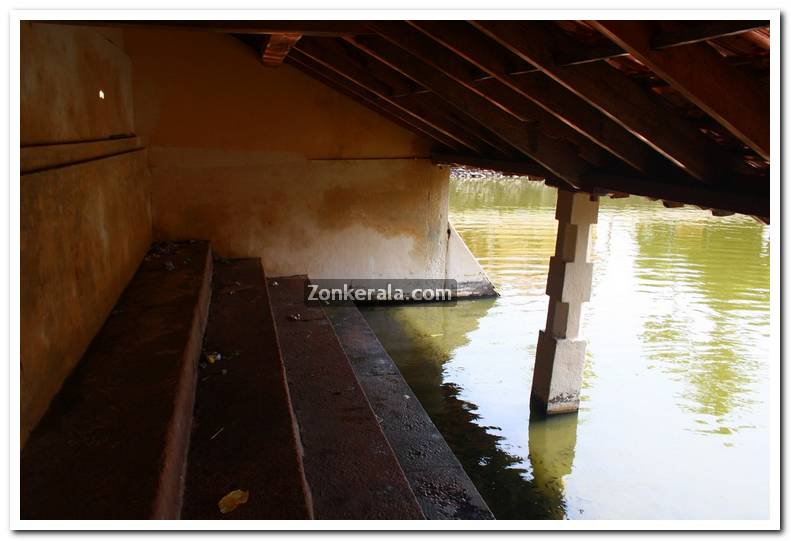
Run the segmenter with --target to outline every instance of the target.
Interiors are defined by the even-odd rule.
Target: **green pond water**
[[[362,312],[493,511],[499,519],[737,519],[769,518],[769,229],[744,216],[717,218],[696,208],[668,209],[642,198],[602,199],[591,250],[594,272],[592,300],[585,306],[583,333],[588,345],[580,412],[543,419],[529,413],[529,397],[538,332],[545,324],[548,299],[545,294],[547,265],[555,243],[555,189],[521,179],[452,180],[449,217],[501,294],[500,298],[462,301],[453,306],[433,305],[364,308]]]

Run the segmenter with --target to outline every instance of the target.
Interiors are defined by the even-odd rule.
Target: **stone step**
[[[424,515],[338,340],[322,308],[304,304],[306,276],[268,278],[268,285],[277,334],[298,426],[303,452],[304,471],[311,493],[315,519],[423,519]]]
[[[200,364],[182,519],[310,519],[311,511],[297,443],[296,428],[275,332],[263,270],[259,259],[215,260],[212,301],[204,344],[204,354]],[[218,501],[234,489],[248,492],[248,501],[225,515],[219,511]]]
[[[356,306],[334,306],[325,308],[336,334],[375,413],[382,421],[381,425],[420,504],[427,519],[455,519],[472,520],[495,519],[487,505],[441,434],[362,315]]]
[[[67,380],[22,450],[20,478],[21,519],[174,519],[180,517],[185,465],[191,427],[197,363],[209,305],[212,261],[209,243],[200,241],[154,245],[73,373]]]

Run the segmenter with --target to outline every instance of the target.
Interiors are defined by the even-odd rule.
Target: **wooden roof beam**
[[[551,173],[537,163],[529,161],[513,161],[499,160],[474,156],[436,152],[431,155],[432,162],[442,165],[470,167],[470,168],[496,171],[508,175],[513,175],[528,176],[543,180],[552,177]]]
[[[577,154],[584,159],[596,165],[607,165],[611,159],[600,147],[536,104],[508,87],[492,79],[480,81],[473,77],[475,70],[473,64],[443,47],[438,47],[436,41],[401,21],[381,21],[371,24],[371,28],[377,31],[380,36],[422,62],[429,65],[469,90],[479,95],[507,113],[524,122],[536,122],[540,125],[542,133],[552,138],[569,140],[578,147]],[[471,116],[472,120],[478,123],[482,129],[489,129],[488,125]]]
[[[736,137],[764,158],[769,160],[769,96],[748,74],[729,64],[725,58],[706,44],[698,43],[657,51],[652,49],[652,27],[649,21],[589,21],[589,24],[623,48],[658,75],[689,100],[708,114]]]
[[[604,63],[589,63],[566,67],[557,65],[554,59],[556,50],[562,50],[554,33],[538,22],[486,21],[471,21],[475,27],[525,60],[533,64],[543,72],[611,118],[635,136],[646,143],[693,177],[704,182],[713,182],[719,178],[720,169],[727,160],[718,159],[719,150],[694,127],[620,71]]]
[[[739,34],[770,26],[769,21],[736,20],[722,20],[720,21],[678,21],[679,27],[673,31],[657,32],[652,36],[651,48],[657,50],[686,45]]]
[[[276,67],[281,65],[291,49],[301,37],[301,34],[295,33],[284,33],[280,34],[271,34],[263,46],[261,57],[262,64],[268,67]]]
[[[414,106],[422,110],[427,110],[440,115],[450,123],[458,128],[459,133],[463,133],[469,137],[480,142],[485,148],[481,154],[486,155],[504,157],[514,157],[516,153],[511,146],[485,127],[481,126],[454,108],[431,91],[425,94],[405,96],[396,98],[399,102],[408,106]]]
[[[687,204],[745,214],[758,217],[763,223],[768,223],[769,207],[769,197],[767,193],[752,193],[741,191],[716,190],[693,181],[670,183],[642,177],[631,177],[598,170],[591,170],[583,175],[580,189],[592,193],[608,193],[618,197],[630,194],[666,201],[674,201],[676,205]],[[551,173],[543,169],[540,165],[530,162],[499,160],[463,155],[434,152],[431,158],[436,163],[446,165],[470,167],[496,171],[511,175],[524,175],[545,179],[548,185],[557,186],[556,182]]]
[[[681,46],[749,32],[753,30],[769,26],[769,21],[748,21],[727,20],[723,21],[678,21],[681,27],[676,30],[656,33],[652,39],[652,48],[657,50]],[[556,56],[556,60],[559,65],[567,66],[616,58],[631,54],[616,44],[598,47],[567,51],[560,51]]]
[[[346,38],[349,42],[427,88],[461,111],[489,129],[517,150],[545,167],[560,179],[573,186],[577,184],[582,173],[588,168],[588,164],[578,157],[573,146],[563,141],[545,136],[535,123],[523,122],[493,104],[485,98],[427,64],[381,38],[368,37]]]
[[[486,152],[479,144],[467,137],[458,133],[454,126],[435,111],[428,109],[417,111],[409,105],[403,103],[393,96],[393,92],[391,88],[382,82],[348,56],[339,43],[330,39],[313,38],[301,40],[294,49],[336,73],[354,84],[359,86],[372,93],[385,102],[420,121],[429,125],[445,137],[450,139],[476,153]]]
[[[523,121],[535,121],[541,124],[542,131],[552,137],[568,139],[580,147],[580,153],[595,163],[605,162],[600,148],[546,111],[510,88],[492,80],[480,83],[473,78],[473,66],[461,57],[442,47],[438,47],[436,42],[419,31],[402,22],[394,21],[379,21],[370,25],[372,29],[385,39],[444,74],[468,89],[478,94],[506,112]],[[484,124],[480,124],[483,129],[489,128]]]
[[[53,21],[35,21],[40,23],[86,26],[149,28],[176,30],[203,31],[236,34],[270,34],[297,33],[304,36],[325,37],[340,37],[370,33],[362,21],[348,21],[332,20],[328,21],[310,20],[301,21],[247,20],[236,21],[232,20],[73,20]]]
[[[430,36],[438,42],[516,92],[531,100],[571,127],[635,169],[644,173],[655,173],[658,167],[659,157],[649,148],[608,117],[562,86],[542,73],[529,74],[517,77],[510,75],[504,51],[495,43],[465,22],[457,21],[409,21],[411,25]],[[477,88],[484,88],[491,83],[479,80]]]
[[[582,185],[586,191],[626,192],[630,194],[694,205],[702,207],[720,209],[748,215],[760,217],[764,223],[768,223],[770,200],[767,194],[717,189],[697,183],[671,183],[638,177],[633,178],[601,171],[590,171],[584,175]]]
[[[543,131],[554,137],[569,139],[579,146],[585,147],[586,154],[592,158],[601,159],[601,152],[588,140],[524,96],[510,88],[500,84],[487,84],[495,81],[481,83],[473,77],[473,64],[453,52],[437,46],[436,42],[418,30],[400,21],[378,21],[370,24],[372,29],[385,39],[421,61],[433,67],[469,90],[479,95],[507,113],[524,122],[534,121],[540,123]]]
[[[293,54],[287,58],[286,62],[313,78],[325,84],[394,122],[411,131],[425,135],[441,145],[442,147],[459,151],[463,148],[454,140],[437,131],[429,125],[395,107],[391,104],[361,87],[354,85],[339,75],[295,50]]]
[[[431,92],[423,95],[415,95],[396,97],[395,101],[403,107],[408,109],[423,118],[439,118],[447,130],[451,131],[458,137],[469,143],[467,147],[473,146],[479,154],[504,156],[513,155],[514,151],[498,137],[487,130],[473,123]]]

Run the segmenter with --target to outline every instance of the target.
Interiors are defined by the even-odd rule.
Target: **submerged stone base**
[[[452,224],[448,224],[448,232],[445,277],[457,281],[457,298],[474,298],[499,296],[482,267],[471,252],[464,241],[455,229]]]
[[[534,406],[540,406],[548,414],[563,413],[577,411],[579,407],[579,398],[587,341],[580,339],[557,338],[544,331],[540,331],[536,355],[531,400]]]

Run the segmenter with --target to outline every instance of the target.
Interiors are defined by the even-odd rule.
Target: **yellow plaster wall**
[[[148,145],[151,169],[155,237],[166,239],[209,238],[216,253],[229,257],[262,257],[269,275],[306,273],[314,277],[443,276],[447,221],[447,170],[429,163],[430,143],[286,64],[275,69],[262,66],[252,49],[232,37],[216,33],[137,29],[124,30],[124,45],[133,63],[136,127]]]
[[[22,21],[20,37],[20,100],[21,144],[25,146],[98,140],[116,136],[130,135],[134,132],[131,78],[131,65],[123,50],[111,42],[109,37],[93,28],[29,22]],[[100,89],[104,94],[104,100],[99,97]]]
[[[77,363],[141,261],[151,241],[151,217],[146,154],[134,140],[107,139],[112,136],[133,133],[130,62],[119,47],[94,29],[24,22],[22,26],[21,115],[22,166],[25,173],[20,175],[21,268],[21,382],[21,429],[22,445],[65,379]],[[98,99],[98,88],[105,89],[105,100]]]

